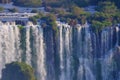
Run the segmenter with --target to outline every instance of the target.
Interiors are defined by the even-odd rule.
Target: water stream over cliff
[[[14,23],[10,24],[11,23],[0,23],[0,74],[5,65],[5,64],[10,63],[14,61],[23,61],[30,65],[34,68],[36,77],[37,77],[37,80],[120,80],[120,50],[120,46],[119,48],[120,43],[120,39],[119,34],[120,36],[120,31],[119,27],[108,27],[102,30],[103,31],[99,34],[94,33],[91,29],[88,24],[82,25],[84,26],[78,25],[74,27],[70,26],[67,24],[62,23],[58,23],[58,33],[56,36],[53,30],[49,27],[45,28],[42,28],[41,25],[34,25],[30,23],[29,23],[23,28],[17,27],[19,26]]]

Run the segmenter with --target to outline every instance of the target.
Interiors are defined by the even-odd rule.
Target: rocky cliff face
[[[59,23],[58,26],[58,35],[56,36],[52,29],[50,27],[46,28],[43,28],[39,25],[34,25],[30,24],[25,26],[25,28],[21,29],[18,28],[16,24],[8,25],[10,24],[0,26],[0,72],[4,67],[5,63],[10,63],[14,61],[23,61],[32,66],[35,70],[35,74],[37,78],[37,80],[119,80],[120,78],[120,61],[119,57],[120,55],[120,51],[119,47],[120,43],[120,38],[119,36],[120,32],[120,28],[118,27],[110,27],[103,29],[101,33],[97,34],[92,31],[90,27],[86,24],[82,26],[80,25],[75,26],[77,27],[73,27],[63,23]]]

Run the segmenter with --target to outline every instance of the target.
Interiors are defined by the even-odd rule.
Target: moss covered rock
[[[2,79],[0,80],[35,80],[34,71],[31,66],[30,66],[23,62],[13,62],[9,64],[5,64],[7,65],[5,66],[6,68],[2,70]]]

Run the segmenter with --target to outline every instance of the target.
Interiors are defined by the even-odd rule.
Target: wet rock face
[[[108,69],[106,71],[110,73],[106,73],[107,77],[105,79],[112,80],[119,80],[120,79],[119,75],[120,77],[120,47],[119,46],[115,46],[112,50],[109,55],[111,56],[107,57],[105,61],[103,62],[107,61],[106,65],[107,66],[102,68]],[[104,80],[104,76],[103,78]]]
[[[113,56],[114,54],[113,59],[116,63],[116,65],[118,69],[118,71],[120,71],[119,66],[120,68],[120,47],[118,46],[116,46],[113,51]]]
[[[54,79],[55,77],[55,73],[54,68],[55,70],[54,63],[55,65],[54,60],[55,62],[54,57],[54,42],[53,38],[54,38],[52,29],[50,28],[44,28],[44,41],[46,45],[45,49],[46,57],[46,62],[47,66],[46,64],[47,74],[47,80],[56,80]]]

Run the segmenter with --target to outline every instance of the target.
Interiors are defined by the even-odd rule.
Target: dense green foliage
[[[18,27],[20,30],[24,28],[24,26],[20,25],[18,25]]]
[[[25,63],[23,62],[13,62],[11,63],[6,65],[6,68],[2,70],[2,79],[0,80],[35,80],[34,71],[32,68],[33,67],[31,67]]]
[[[57,31],[56,25],[57,26],[55,22],[56,18],[54,20],[54,17],[56,17],[60,19],[60,21],[66,22],[70,24],[72,26],[76,25],[77,23],[81,24],[85,24],[87,20],[91,25],[92,29],[92,30],[98,33],[98,32],[102,32],[100,31],[107,26],[108,28],[108,26],[112,26],[117,24],[120,23],[120,14],[119,16],[120,12],[119,10],[120,6],[119,5],[120,1],[116,0],[43,0],[42,3],[43,6],[45,6],[47,12],[48,11],[50,13],[54,14],[52,15],[47,15],[41,18],[47,23],[43,23],[43,26],[48,26],[46,25],[52,26],[53,30]],[[36,6],[38,3],[39,5],[41,4],[41,0],[18,0],[14,1],[15,3],[16,4],[21,4],[25,6]],[[90,14],[90,13],[85,11],[82,7],[88,6],[91,5],[97,5],[96,10],[97,12],[93,13],[95,14]],[[28,19],[31,21],[35,24],[37,23],[37,20],[41,17],[35,17],[35,16]],[[36,10],[32,10],[33,13],[35,13],[38,11]]]
[[[120,0],[44,0],[43,2],[46,6],[59,7],[64,7],[62,6],[66,7],[70,7],[70,6],[75,4],[76,5],[82,7],[88,6],[91,5],[97,5],[100,3],[98,2],[110,1],[116,4],[117,7],[120,7],[119,3],[120,5]],[[64,4],[63,5],[63,3],[64,3]]]
[[[38,10],[36,9],[34,9],[30,12],[33,13],[38,13]]]
[[[56,16],[53,14],[46,14],[48,15],[44,16],[41,18],[44,22],[42,25],[42,26],[47,27],[48,27],[52,28],[56,35],[58,34],[58,30],[56,22]]]
[[[72,5],[68,11],[66,11],[62,9],[56,9],[58,10],[54,11],[56,15],[57,13],[57,17],[61,20],[60,21],[69,23],[69,24],[73,26],[77,24],[77,23],[84,24],[85,24],[86,21],[88,16],[90,16],[90,13],[89,13],[85,11],[84,10],[84,9],[79,7],[75,5],[73,5],[73,7]]]
[[[29,18],[30,21],[34,23],[32,24],[37,24],[37,20],[41,18],[41,15],[39,14],[35,16]]]
[[[120,22],[119,19],[120,21],[120,15],[119,14],[120,12],[117,8],[114,3],[107,1],[108,2],[103,2],[99,3],[99,6],[98,4],[97,11],[99,12],[97,12],[92,15],[91,15],[89,19],[90,19],[89,22],[89,23],[93,24],[91,25],[93,29],[95,32],[99,32],[105,27],[111,26],[116,24]]]
[[[93,30],[94,31],[98,33],[98,32],[102,32],[100,31],[105,27],[111,26],[116,24],[120,22],[120,12],[118,8],[119,7],[115,5],[116,3],[115,1],[107,0],[108,1],[104,0],[98,0],[100,1],[96,0],[76,0],[72,1],[70,0],[66,0],[67,3],[68,1],[67,10],[61,9],[50,9],[49,7],[49,11],[51,11],[53,13],[59,15],[56,17],[59,17],[61,21],[66,22],[73,26],[78,23],[83,24],[85,24],[86,20],[87,21],[90,23]],[[78,6],[83,6],[81,7],[87,6],[92,4],[97,5],[99,6],[96,7],[96,11],[98,11],[93,14],[87,13],[89,12],[83,11],[85,10],[81,8]],[[61,2],[57,0],[52,0],[50,1],[49,2],[49,3],[53,3],[54,5],[54,2]],[[66,2],[64,0],[60,0],[63,2],[61,3],[65,2],[64,3]],[[64,7],[64,5],[65,4],[61,4],[62,7]],[[52,7],[54,7],[53,5]],[[119,4],[119,1],[118,2]]]
[[[13,0],[15,5],[20,6],[26,6],[33,7],[37,7],[41,5],[41,0]]]
[[[116,4],[116,6],[120,8],[120,4],[119,6],[120,3],[120,0],[11,0],[14,1],[15,5],[20,6],[29,6],[36,7],[42,5],[42,2],[44,6],[60,7],[64,7],[62,6],[67,7],[69,7],[74,4],[76,4],[78,6],[82,7],[92,5],[98,5],[99,2],[110,1]],[[0,2],[4,2],[4,0],[1,0]],[[8,0],[9,2],[11,1],[9,0]]]
[[[37,19],[35,17],[31,17],[30,16],[29,21],[33,22],[33,24],[37,24]]]
[[[16,8],[11,8],[13,9],[8,9],[9,11],[13,13],[18,12],[18,9]]]
[[[4,8],[2,7],[0,7],[0,12],[4,10]]]

